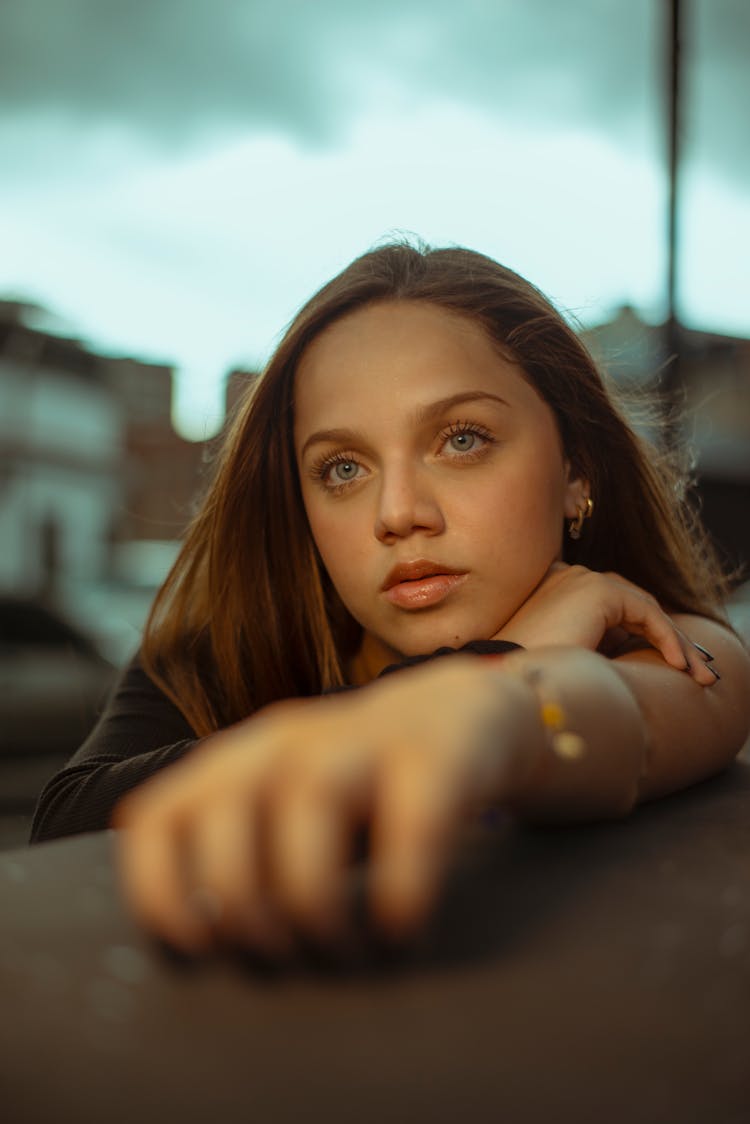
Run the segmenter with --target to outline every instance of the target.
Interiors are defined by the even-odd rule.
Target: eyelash
[[[336,464],[357,463],[356,454],[340,451],[330,455],[325,455],[311,465],[310,470],[310,476],[328,492],[334,494],[338,494],[347,488],[351,482],[341,482],[337,484],[331,484],[327,482],[327,474]]]
[[[489,430],[477,422],[460,421],[451,424],[442,430],[439,435],[441,447],[453,437],[467,435],[479,437],[484,443],[479,449],[463,453],[455,452],[454,460],[473,462],[483,455],[488,445],[495,445],[496,441]],[[335,465],[345,463],[358,463],[356,454],[342,450],[319,458],[310,466],[310,476],[330,494],[340,494],[359,478],[334,484],[327,482],[327,475]]]
[[[443,444],[447,441],[456,436],[468,435],[480,437],[484,443],[478,450],[470,450],[463,454],[458,454],[461,460],[473,460],[482,454],[488,444],[493,446],[496,442],[491,432],[479,423],[460,421],[453,423],[441,432],[440,439]]]

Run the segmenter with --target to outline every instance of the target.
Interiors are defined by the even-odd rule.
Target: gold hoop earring
[[[570,522],[568,530],[571,539],[576,540],[580,539],[584,521],[592,515],[593,509],[593,502],[590,497],[586,497],[585,505],[578,508],[576,518]]]

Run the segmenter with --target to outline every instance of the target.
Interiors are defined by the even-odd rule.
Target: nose
[[[385,544],[409,537],[413,533],[420,533],[432,536],[441,533],[445,528],[444,515],[426,469],[421,471],[418,467],[402,465],[383,472],[381,479],[374,529],[375,537]]]

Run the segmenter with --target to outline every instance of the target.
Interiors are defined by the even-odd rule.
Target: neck
[[[370,682],[377,677],[384,668],[402,658],[399,653],[371,634],[365,632],[359,648],[350,665],[350,679],[353,684],[359,686]]]

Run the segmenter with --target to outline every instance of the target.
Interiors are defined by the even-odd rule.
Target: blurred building
[[[18,302],[0,301],[0,558],[0,592],[54,597],[60,587],[107,585],[110,601],[112,584],[139,586],[144,593],[133,613],[133,627],[142,614],[142,601],[162,580],[203,489],[213,449],[212,443],[188,441],[175,432],[172,422],[173,368],[130,358],[105,358],[64,333],[41,308]],[[706,522],[733,563],[750,561],[750,340],[684,329],[681,374],[685,389],[685,440],[694,450]],[[644,323],[631,308],[623,308],[611,321],[583,333],[588,345],[618,382],[626,386],[652,385],[666,365],[662,328]],[[224,391],[227,420],[259,375],[240,368],[229,373]],[[99,608],[89,609],[88,619],[97,619]]]
[[[34,325],[41,310],[16,302],[0,302],[0,569],[0,589],[7,592],[51,596],[60,580],[97,581],[108,571],[115,513],[121,506],[124,498],[122,467],[127,426],[126,409],[108,379],[102,360],[79,342]]]
[[[750,478],[750,340],[683,328],[681,332],[680,377],[684,392],[684,402],[677,403],[683,418],[683,437],[694,446],[699,472]],[[670,361],[664,350],[664,329],[641,320],[631,307],[622,308],[613,320],[583,333],[587,345],[615,379],[626,387],[656,385]]]
[[[208,443],[185,440],[175,431],[172,421],[173,371],[171,367],[128,358],[103,360],[108,381],[125,412],[124,457],[124,499],[116,514],[115,536],[117,543],[171,541],[180,537],[193,512],[202,484],[209,455]]]
[[[207,457],[206,444],[183,439],[172,426],[173,368],[128,358],[104,358],[78,341],[48,330],[42,309],[18,302],[0,301],[0,533],[4,545],[0,557],[0,589],[28,594],[49,592],[59,578],[81,583],[110,577],[118,545],[134,541],[175,540],[181,535],[192,512]]]
[[[692,457],[703,518],[730,566],[750,566],[750,340],[719,334],[681,328],[680,380],[682,385],[681,400],[675,404],[681,417],[682,441]],[[630,307],[623,307],[613,320],[583,333],[587,346],[620,385],[626,388],[656,386],[670,359],[664,349],[664,327],[645,324]]]
[[[259,372],[239,368],[231,371],[227,376],[225,382],[224,404],[225,412],[225,424],[230,423],[234,417],[240,403],[259,378]]]
[[[102,651],[117,663],[134,649],[152,597],[172,562],[201,488],[207,460],[207,443],[186,441],[172,426],[173,369],[168,366],[131,359],[103,357],[68,335],[46,310],[20,302],[0,300],[0,595],[44,601],[94,638]]]

